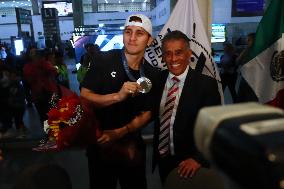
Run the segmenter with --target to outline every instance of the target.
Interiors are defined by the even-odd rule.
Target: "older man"
[[[212,78],[201,74],[190,67],[190,58],[192,53],[190,47],[188,37],[183,33],[179,31],[173,31],[166,34],[162,42],[162,47],[163,59],[166,63],[168,70],[163,71],[160,85],[159,106],[160,108],[159,115],[155,122],[154,149],[154,156],[153,160],[154,165],[158,164],[161,181],[164,183],[168,175],[173,169],[177,168],[179,176],[183,178],[193,177],[200,167],[208,165],[196,148],[193,136],[193,129],[196,117],[198,112],[202,107],[221,104],[220,96],[218,91],[217,82]]]

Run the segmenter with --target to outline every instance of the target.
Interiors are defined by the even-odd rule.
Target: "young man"
[[[87,99],[93,103],[95,108],[97,118],[100,123],[102,134],[97,140],[98,144],[89,147],[87,153],[89,164],[89,168],[91,188],[102,188],[115,189],[118,180],[122,189],[130,189],[137,188],[145,189],[147,186],[145,174],[145,146],[141,137],[139,129],[146,125],[150,120],[153,101],[153,96],[155,93],[158,71],[144,60],[144,53],[147,46],[151,44],[152,40],[152,25],[150,19],[143,15],[139,14],[129,16],[126,21],[123,36],[124,49],[120,50],[113,50],[105,53],[96,61],[94,65],[88,72],[82,84],[81,96]],[[143,88],[136,81],[140,78],[148,78],[152,83],[152,88],[148,93],[144,93]]]
[[[168,175],[173,169],[177,168],[179,176],[183,178],[193,177],[200,168],[207,165],[207,163],[203,158],[196,148],[193,135],[194,124],[198,112],[202,107],[221,104],[220,96],[218,91],[217,82],[212,78],[201,74],[190,68],[189,64],[190,64],[191,51],[188,37],[183,33],[179,31],[172,31],[163,37],[162,45],[163,59],[166,63],[168,70],[163,71],[160,86],[159,101],[158,99],[160,109],[158,118],[155,122],[154,149],[153,158],[153,165],[158,164],[161,181],[164,183]]]

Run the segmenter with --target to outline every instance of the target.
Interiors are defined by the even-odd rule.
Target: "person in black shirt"
[[[118,180],[122,189],[143,189],[147,188],[145,172],[145,146],[141,137],[140,128],[147,125],[151,119],[154,99],[158,79],[159,71],[144,61],[144,55],[146,47],[152,43],[152,25],[150,19],[143,15],[139,14],[129,16],[126,21],[123,35],[124,49],[120,50],[112,50],[105,53],[97,59],[94,65],[87,73],[82,84],[81,96],[92,102],[94,106],[97,118],[100,123],[102,134],[97,141],[97,145],[90,146],[87,150],[87,154],[89,162],[90,184],[92,188],[102,188],[115,189]],[[144,93],[143,88],[136,82],[140,78],[147,78],[153,83],[150,92]]]
[[[235,89],[235,85],[237,77],[237,70],[236,61],[237,55],[235,52],[233,45],[230,43],[226,43],[224,47],[224,55],[221,56],[220,63],[222,70],[221,68],[220,76],[221,78],[223,91],[225,91],[225,88],[228,87],[230,91],[232,98],[233,102],[235,103],[237,100],[237,95]]]
[[[79,83],[79,88],[81,91],[81,84],[84,79],[86,72],[90,69],[92,65],[98,57],[102,54],[98,45],[97,44],[89,43],[85,45],[86,52],[85,54],[81,56],[81,60],[80,61],[81,65],[79,69],[75,71],[71,72],[73,73],[77,73],[77,79]]]

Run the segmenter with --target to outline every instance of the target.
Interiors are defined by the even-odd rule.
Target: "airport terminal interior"
[[[217,68],[216,72],[221,73],[223,69],[222,64],[223,58],[228,51],[237,59],[248,45],[248,35],[256,32],[259,24],[271,0],[249,0],[245,1],[239,0],[0,0],[0,35],[1,79],[0,88],[1,115],[12,114],[13,119],[0,121],[0,148],[3,152],[4,160],[0,161],[0,189],[11,189],[15,187],[27,169],[36,165],[55,164],[63,168],[69,176],[73,189],[89,189],[89,181],[88,164],[85,147],[75,146],[62,150],[39,150],[40,145],[46,145],[47,139],[38,111],[30,96],[28,85],[23,79],[23,69],[27,55],[32,49],[46,51],[42,55],[51,61],[60,62],[56,67],[63,66],[65,70],[63,74],[65,78],[60,83],[78,95],[80,95],[80,75],[81,57],[86,53],[87,45],[97,45],[100,51],[104,52],[113,49],[122,49],[124,45],[122,38],[125,20],[130,14],[139,13],[146,15],[150,18],[153,26],[153,36],[158,39],[161,32],[169,20],[178,3],[196,2],[198,6],[188,11],[198,11],[207,38],[210,49],[207,49],[207,55],[212,58]],[[200,179],[192,181],[184,180],[178,180],[173,173],[164,186],[162,186],[157,169],[152,173],[152,144],[154,125],[151,123],[142,130],[142,135],[147,147],[146,163],[147,183],[149,189],[173,188],[178,189],[189,188],[211,189],[218,188],[238,188],[230,178],[217,169],[211,173],[200,173]],[[8,72],[1,65],[7,65],[13,67],[9,74],[18,81],[19,86],[23,91],[14,95],[10,104],[12,96],[5,97],[3,91],[7,89],[4,83],[4,72]],[[237,87],[240,81],[236,77],[233,83],[227,82],[224,87],[224,105],[231,105],[239,101],[236,96]],[[42,184],[49,183],[55,176],[51,173],[43,175]],[[191,13],[183,18],[185,23],[190,19]],[[235,74],[239,73],[238,66],[234,66]],[[12,108],[4,109],[8,103]],[[17,102],[21,108],[17,109]],[[199,54],[195,55],[198,59]]]

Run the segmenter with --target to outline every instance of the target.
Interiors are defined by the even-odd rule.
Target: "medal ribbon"
[[[136,80],[132,74],[131,74],[127,61],[124,51],[123,49],[121,52],[121,55],[124,69],[128,77],[131,81],[136,81]],[[139,73],[140,73],[140,77],[145,77],[144,70],[144,59],[143,57],[143,62],[140,66]]]

